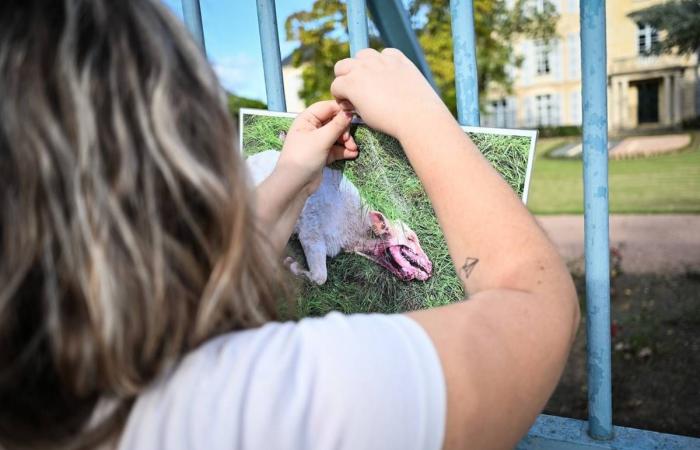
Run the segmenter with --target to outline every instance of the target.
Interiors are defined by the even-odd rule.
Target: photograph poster
[[[287,249],[286,264],[295,275],[299,301],[298,312],[300,316],[317,316],[335,310],[347,313],[370,312],[395,313],[447,304],[464,298],[465,293],[451,261],[446,244],[428,197],[396,139],[360,123],[352,125],[352,133],[360,151],[360,157],[324,169],[323,180],[318,190],[307,200]],[[537,131],[469,127],[462,127],[478,148],[520,197],[526,203]],[[287,132],[296,114],[242,109],[240,117],[240,146],[254,182],[258,185],[273,169]]]

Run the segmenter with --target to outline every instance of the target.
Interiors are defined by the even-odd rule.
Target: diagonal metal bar
[[[182,0],[182,2],[184,21],[193,38],[204,52],[206,52],[202,21],[200,4],[199,0]]]
[[[433,87],[437,90],[437,86],[422,49],[411,26],[410,18],[401,0],[367,0],[367,5],[374,23],[385,43],[390,47],[396,48],[402,51],[420,70]]]

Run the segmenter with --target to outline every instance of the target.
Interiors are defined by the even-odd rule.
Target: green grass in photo
[[[367,207],[380,211],[390,219],[400,219],[416,232],[423,249],[433,263],[433,275],[428,281],[402,281],[374,263],[356,254],[341,254],[327,260],[328,280],[323,286],[317,286],[305,280],[298,280],[297,287],[299,295],[298,312],[299,316],[318,316],[334,310],[346,313],[367,312],[393,313],[441,305],[462,299],[464,292],[449,255],[445,241],[430,203],[421,183],[408,162],[399,143],[391,137],[362,125],[356,128],[354,136],[361,153],[357,160],[344,163],[344,175],[358,188]],[[470,133],[471,138],[488,159],[499,171],[516,192],[522,195],[530,145],[530,137]],[[244,114],[243,141],[244,154],[249,155],[271,149],[280,150],[283,144],[278,135],[289,128],[293,119],[280,117]],[[292,239],[288,252],[305,265],[303,254],[299,243]]]

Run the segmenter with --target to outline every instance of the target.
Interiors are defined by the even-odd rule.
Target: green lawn
[[[610,199],[610,213],[700,213],[700,132],[695,132],[689,147],[673,154],[644,158],[621,160],[609,161]],[[545,154],[565,142],[564,138],[539,139],[528,204],[531,211],[537,214],[578,214],[583,212],[582,160],[548,159]]]

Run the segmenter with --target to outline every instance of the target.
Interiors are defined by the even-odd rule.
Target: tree
[[[630,15],[637,23],[648,24],[665,34],[657,46],[652,47],[652,53],[664,53],[693,54],[700,51],[700,2],[696,0],[680,0],[660,4],[636,12]]]
[[[512,9],[507,8],[505,0],[474,0],[475,28],[477,39],[477,63],[479,75],[479,89],[482,94],[487,86],[500,86],[509,91],[512,81],[508,75],[508,66],[519,66],[522,60],[514,53],[513,42],[517,36],[526,36],[547,41],[554,36],[557,16],[553,5],[548,1],[542,2],[540,9],[530,0],[516,0]],[[292,63],[295,67],[304,66],[302,73],[303,86],[298,95],[308,103],[330,97],[329,89],[333,78],[333,66],[336,61],[350,55],[347,40],[347,16],[344,2],[340,0],[316,0],[310,11],[299,11],[289,16],[285,22],[287,40],[298,40],[301,44],[292,52]],[[409,12],[413,26],[444,101],[452,111],[456,111],[450,9],[448,0],[410,0]],[[380,50],[383,45],[374,26],[370,21],[370,46]]]
[[[266,109],[266,104],[258,100],[241,97],[231,93],[227,93],[228,101],[228,107],[231,114],[235,118],[239,117],[238,116],[240,108],[245,108]]]
[[[330,85],[334,77],[333,67],[336,61],[348,57],[350,53],[346,37],[348,33],[348,24],[345,3],[341,0],[315,0],[310,11],[301,11],[294,13],[287,18],[285,23],[286,35],[287,40],[296,40],[300,41],[300,46],[294,50],[291,56],[292,65],[297,68],[305,64],[302,73],[303,85],[298,94],[308,104],[324,99],[330,98]],[[381,49],[381,44],[377,36],[376,28],[370,26],[370,46],[377,49]]]

